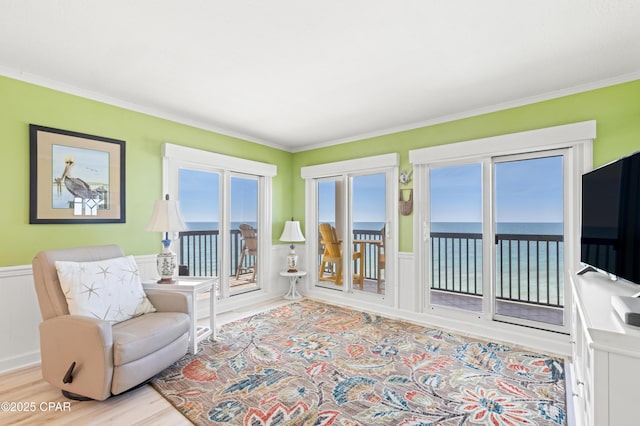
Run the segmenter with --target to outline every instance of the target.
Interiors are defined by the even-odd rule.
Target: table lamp
[[[160,279],[157,283],[164,284],[170,284],[176,282],[173,278],[177,265],[177,257],[175,253],[171,251],[171,240],[169,237],[169,232],[176,232],[188,230],[181,217],[177,201],[169,199],[168,193],[163,200],[155,200],[153,213],[149,223],[145,229],[150,232],[165,232],[165,237],[162,241],[163,247],[162,251],[157,257],[157,268]]]
[[[284,229],[280,237],[280,241],[287,242],[291,242],[290,249],[291,249],[287,257],[288,272],[297,272],[297,269],[296,269],[298,257],[295,252],[295,246],[292,242],[301,242],[306,241],[301,231],[300,225],[299,221],[294,221],[293,216],[290,221],[286,221]]]

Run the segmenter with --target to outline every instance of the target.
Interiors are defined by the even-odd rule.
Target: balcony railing
[[[456,293],[481,296],[482,292],[482,234],[476,233],[459,233],[431,232],[431,288],[434,289]]]
[[[496,297],[502,300],[515,301],[538,305],[564,307],[563,240],[562,235],[497,234],[496,239]],[[433,232],[431,236],[431,289],[454,293],[482,296],[482,233],[455,233]],[[217,276],[219,269],[216,261],[219,231],[188,231],[180,233],[180,264],[187,266],[190,276]],[[366,279],[377,280],[378,244],[364,244],[366,263],[364,273]],[[230,275],[235,275],[242,245],[239,230],[231,230],[231,264]],[[365,240],[380,241],[382,236],[379,230],[354,230],[353,240]],[[249,266],[255,260],[245,257],[244,266]],[[359,250],[359,245],[355,245],[353,250]]]
[[[180,232],[180,258],[179,262],[187,271],[186,275],[193,276],[218,276],[219,271],[217,259],[217,254],[219,239],[219,230],[199,230],[197,231],[188,231]],[[230,275],[235,277],[242,248],[242,242],[240,230],[231,230],[230,234],[231,240],[231,256]],[[256,260],[246,255],[243,261],[243,267],[248,267]]]
[[[562,235],[497,234],[495,238],[496,252],[496,299],[514,301],[538,305],[557,307],[564,307],[563,240]],[[469,295],[482,296],[482,233],[456,233],[434,232],[431,236],[431,289]]]
[[[358,244],[354,245],[354,250],[363,250],[364,258],[366,261],[364,267],[364,275],[365,279],[378,280],[378,257],[380,248],[379,244],[372,244],[366,243],[361,246]],[[381,231],[377,230],[361,230],[353,229],[353,240],[361,240],[382,241],[382,236]]]

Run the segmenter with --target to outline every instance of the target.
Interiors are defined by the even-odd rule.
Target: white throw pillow
[[[156,310],[150,302],[143,290],[139,275],[138,267],[133,256],[129,256],[93,262],[80,262],[56,261],[55,263],[62,290],[66,298],[70,314],[87,316],[101,319],[115,324]]]

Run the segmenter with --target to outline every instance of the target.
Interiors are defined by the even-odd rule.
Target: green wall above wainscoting
[[[154,202],[161,196],[161,180],[162,172],[161,145],[167,142],[278,165],[278,174],[273,180],[273,239],[276,244],[285,220],[292,216],[302,219],[304,215],[304,183],[300,176],[300,167],[393,152],[400,153],[401,169],[409,169],[408,152],[413,149],[553,126],[588,120],[597,120],[597,138],[594,145],[594,164],[598,166],[640,149],[640,80],[625,83],[480,115],[372,138],[295,153],[291,153],[69,94],[0,76],[0,138],[3,151],[0,157],[0,176],[2,199],[0,214],[0,228],[2,239],[0,246],[0,266],[29,264],[37,250],[95,244],[119,243],[127,253],[136,255],[157,253],[160,248],[158,236],[144,231]],[[29,225],[29,136],[28,127],[29,123],[126,141],[126,224]],[[413,216],[400,216],[400,251],[412,252]]]
[[[598,166],[634,152],[640,150],[640,79],[630,82],[476,116],[348,143],[296,153],[293,160],[293,175],[295,179],[293,194],[295,200],[304,199],[304,182],[300,177],[300,167],[393,152],[400,153],[400,170],[410,170],[408,150],[530,130],[590,120],[597,120],[597,137],[594,143],[594,165]],[[413,216],[399,216],[400,251],[411,252],[413,243]],[[293,207],[295,217],[304,217],[304,203],[295,203]]]
[[[145,232],[155,200],[162,196],[162,168],[161,145],[167,142],[273,164],[278,167],[278,174],[273,180],[273,235],[276,240],[292,210],[290,194],[291,182],[290,176],[292,153],[174,122],[0,76],[0,138],[2,150],[0,157],[1,206],[0,211],[0,266],[30,264],[33,256],[38,250],[86,245],[119,243],[126,253],[136,255],[157,253],[161,250],[160,234]],[[62,224],[29,225],[29,123],[126,141],[126,224]]]

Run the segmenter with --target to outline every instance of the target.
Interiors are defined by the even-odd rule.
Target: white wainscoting
[[[35,364],[40,362],[39,335],[39,325],[42,320],[33,281],[31,264],[22,266],[0,267],[0,373]],[[263,281],[264,289],[232,297],[217,304],[216,312],[224,312],[283,296],[288,288],[288,280],[278,274],[284,267],[289,247],[285,245],[273,245],[272,250],[273,263],[259,270],[270,278]],[[135,256],[142,280],[151,279],[157,276],[156,269],[156,255]],[[208,302],[202,299],[198,306],[198,318],[208,317]],[[304,245],[299,245],[296,250],[304,262]]]
[[[419,287],[415,282],[414,259],[413,253],[405,252],[400,252],[398,260],[398,309],[405,311],[419,312],[420,306],[420,292],[418,291]]]
[[[40,361],[38,324],[42,321],[32,277],[31,265],[25,266],[6,267],[0,268],[0,372],[9,370],[36,363]]]

